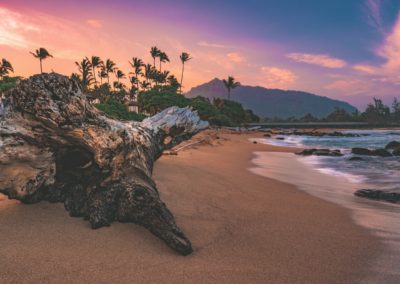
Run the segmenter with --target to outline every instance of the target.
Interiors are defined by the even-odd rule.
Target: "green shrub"
[[[223,114],[218,114],[215,116],[213,116],[208,119],[208,120],[211,125],[222,126],[233,126],[236,124],[234,123],[233,123],[229,117]]]
[[[111,99],[107,101],[107,102],[95,105],[95,107],[102,111],[109,116],[116,119],[123,120],[127,120],[140,121],[144,119],[144,116],[133,112],[129,112],[126,106],[123,104],[115,100]]]
[[[138,96],[138,100],[139,108],[142,112],[146,112],[153,115],[169,107],[173,106],[184,107],[190,105],[190,100],[179,94],[177,94],[175,88],[168,86],[155,86],[152,90],[141,92]]]
[[[220,114],[217,108],[213,105],[212,105],[208,99],[199,96],[190,100],[190,106],[197,111],[199,115],[202,120],[207,120],[209,121],[211,117],[214,117]]]
[[[7,77],[7,76],[0,80],[0,93],[7,91],[15,87],[21,79],[21,77]]]

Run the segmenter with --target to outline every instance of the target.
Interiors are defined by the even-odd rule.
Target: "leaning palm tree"
[[[114,73],[114,72],[116,69],[116,65],[112,60],[108,59],[107,59],[104,65],[104,69],[107,75],[107,82],[109,85],[109,75],[110,73]]]
[[[231,90],[239,86],[240,86],[240,84],[239,82],[235,82],[235,81],[234,77],[230,76],[229,75],[228,80],[225,80],[224,78],[223,82],[228,91],[228,100],[230,100],[230,96]]]
[[[86,57],[80,62],[75,62],[75,63],[77,66],[81,75],[80,77],[80,81],[82,86],[84,90],[87,90],[90,86],[92,84],[93,78],[92,70],[92,66],[89,59]]]
[[[186,62],[192,59],[190,56],[190,54],[186,52],[182,52],[181,56],[180,54],[180,59],[182,63],[182,71],[181,76],[180,89],[180,93],[182,93],[183,76],[184,74],[184,67]]]
[[[92,56],[90,62],[92,69],[92,71],[95,83],[97,86],[96,72],[96,68],[101,67],[103,65],[103,61],[101,60],[99,56]]]
[[[3,77],[7,75],[11,72],[14,72],[14,70],[10,62],[7,60],[3,58],[0,63],[0,78],[3,79]]]
[[[161,72],[161,64],[163,63],[170,62],[168,55],[164,52],[160,52],[159,56],[160,64],[159,68],[159,72]]]
[[[159,56],[161,52],[156,46],[152,47],[151,48],[150,53],[153,59],[153,66],[155,69],[155,66],[156,58],[159,57]]]
[[[42,61],[48,58],[49,57],[53,57],[46,49],[41,47],[41,48],[35,50],[37,51],[34,52],[30,52],[34,57],[39,59],[40,63],[40,69],[41,73],[43,73],[42,66]]]
[[[144,65],[143,61],[140,59],[136,57],[133,57],[131,62],[129,62],[131,66],[134,70],[133,74],[135,75],[136,80],[136,88],[139,89],[139,75],[142,75],[142,68]]]

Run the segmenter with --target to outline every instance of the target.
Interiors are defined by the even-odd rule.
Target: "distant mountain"
[[[231,99],[240,103],[246,108],[250,109],[260,117],[271,117],[287,118],[292,116],[297,117],[302,117],[309,113],[316,117],[321,118],[326,116],[332,112],[336,107],[344,109],[350,113],[356,111],[356,108],[348,103],[309,93],[300,91],[273,89],[269,89],[261,87],[247,86],[240,86],[231,91]],[[185,95],[191,98],[198,96],[206,97],[210,99],[215,98],[227,98],[227,91],[222,81],[216,78],[209,82],[193,88]]]

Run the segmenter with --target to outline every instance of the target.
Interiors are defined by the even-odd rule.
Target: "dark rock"
[[[253,141],[253,144],[257,144],[257,141]]]
[[[364,161],[364,159],[360,157],[355,156],[348,159],[350,161]]]
[[[387,157],[389,157],[393,155],[388,151],[385,149],[375,149],[377,150],[373,150],[372,152],[374,156]]]
[[[365,198],[376,200],[381,200],[393,203],[396,203],[400,201],[400,193],[395,192],[391,192],[380,190],[366,189],[362,189],[355,192],[354,195]]]
[[[371,155],[371,150],[370,150],[366,148],[361,148],[355,147],[357,148],[352,148],[352,153],[358,155]]]
[[[391,149],[391,150],[395,149],[400,148],[400,142],[396,141],[392,141],[386,145],[385,148],[387,150]]]
[[[301,151],[294,153],[297,155],[301,155],[306,156],[311,155],[316,151],[318,150],[316,149],[305,149]]]
[[[339,157],[344,155],[340,152],[340,150],[321,149],[305,149],[303,150],[294,154],[298,155],[307,156],[311,155],[322,156],[326,156]]]
[[[392,155],[395,156],[400,156],[400,147],[398,148],[394,150],[393,149]]]
[[[352,148],[352,153],[358,155],[378,156],[383,157],[389,157],[393,155],[388,151],[385,149],[378,149],[372,150],[365,148]]]
[[[285,138],[283,137],[277,137],[274,139],[279,140],[285,140]]]
[[[265,133],[267,134],[262,135],[265,137],[271,137],[271,134]]]

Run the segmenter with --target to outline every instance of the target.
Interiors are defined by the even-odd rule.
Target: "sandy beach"
[[[356,283],[364,281],[370,272],[370,265],[380,250],[380,242],[366,230],[353,222],[348,210],[300,191],[294,185],[257,175],[247,169],[254,167],[250,162],[256,151],[287,151],[291,149],[251,143],[248,139],[258,135],[221,133],[219,142],[212,145],[201,145],[180,151],[178,155],[164,156],[155,164],[154,176],[162,198],[175,216],[179,225],[191,240],[195,250],[192,255],[185,257],[178,255],[157,238],[144,229],[136,225],[115,223],[110,227],[92,231],[84,220],[69,217],[62,204],[51,204],[44,202],[32,205],[24,205],[0,197],[0,283],[7,283],[83,283],[103,283],[107,282],[130,283]]]

